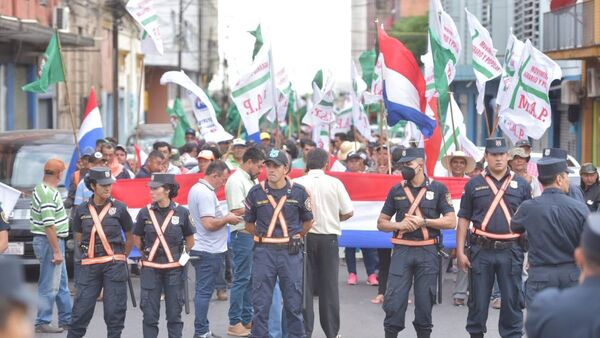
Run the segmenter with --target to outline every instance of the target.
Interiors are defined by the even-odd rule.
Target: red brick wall
[[[45,5],[41,5],[39,0],[0,0],[0,14],[3,15],[16,17],[20,19],[36,20],[40,23],[47,26],[51,26],[52,22],[53,8],[59,6],[61,2],[60,0],[46,0],[47,4]]]

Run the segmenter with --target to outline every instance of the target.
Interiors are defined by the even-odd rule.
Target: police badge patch
[[[450,193],[446,193],[446,198],[449,205],[453,205],[453,201]],[[464,195],[464,192],[463,193]]]
[[[518,182],[514,180],[513,179],[510,183],[510,187],[514,189],[517,189],[518,187]]]
[[[432,191],[427,191],[425,197],[428,200],[433,200],[435,196],[435,193]]]
[[[116,209],[115,207],[111,207],[108,212],[109,215],[114,216],[116,213]]]
[[[305,201],[304,206],[305,204],[305,209],[310,212],[312,212],[312,205],[310,197],[309,199],[308,197]]]
[[[178,225],[179,223],[179,217],[177,216],[173,216],[171,220],[171,223],[174,225]]]

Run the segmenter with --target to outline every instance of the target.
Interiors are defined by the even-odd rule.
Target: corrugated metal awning
[[[7,41],[12,40],[28,42],[28,43],[41,45],[45,47],[48,43],[54,33],[54,29],[50,27],[42,25],[34,20],[22,20],[15,17],[5,16],[0,16],[0,41]],[[60,40],[62,46],[73,47],[94,47],[94,39],[91,37],[82,36],[74,33],[60,32]]]

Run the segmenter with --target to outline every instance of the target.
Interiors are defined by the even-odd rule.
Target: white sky
[[[318,69],[330,70],[338,87],[348,87],[350,80],[351,42],[351,2],[346,0],[256,0],[250,1],[228,0],[219,0],[219,51],[221,58],[227,58],[229,67],[229,80],[230,86],[234,85],[241,76],[248,71],[251,61],[254,39],[247,31],[254,30],[260,22],[265,42],[273,42],[273,56],[276,70],[285,67],[294,88],[301,94],[311,92],[311,80]]]

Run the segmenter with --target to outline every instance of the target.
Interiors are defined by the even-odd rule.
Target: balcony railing
[[[594,29],[595,25],[594,6],[594,1],[588,1],[580,3],[558,10],[544,14],[543,23],[543,51],[554,51],[586,47],[594,45]]]

